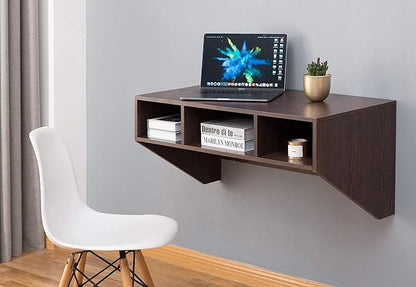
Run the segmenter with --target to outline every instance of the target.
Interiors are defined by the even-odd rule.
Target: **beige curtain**
[[[29,131],[40,126],[39,81],[38,0],[0,0],[0,157],[0,262],[8,261],[13,257],[20,255],[24,249],[40,249],[44,247],[44,241],[40,213],[39,179],[37,173],[37,167],[28,136]]]

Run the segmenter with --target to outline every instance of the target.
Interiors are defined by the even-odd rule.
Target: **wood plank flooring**
[[[57,248],[53,250],[46,249],[41,251],[31,252],[27,252],[23,255],[7,263],[0,263],[0,287],[57,287],[66,261],[70,253],[69,250]],[[187,269],[174,264],[147,257],[146,261],[156,287],[221,287],[225,286],[230,287],[250,287],[250,286],[193,270]],[[100,268],[101,262],[90,255],[87,259],[86,273],[90,274]],[[99,286],[122,286],[121,281],[120,273],[117,272]],[[116,258],[118,254],[113,252],[101,253],[106,258],[111,260]]]

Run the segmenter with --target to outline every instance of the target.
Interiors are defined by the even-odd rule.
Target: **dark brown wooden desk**
[[[375,217],[380,219],[395,213],[395,153],[396,131],[396,101],[331,94],[325,102],[313,103],[306,99],[302,91],[288,90],[281,96],[269,103],[215,102],[206,101],[202,102],[186,101],[178,100],[182,94],[198,92],[199,87],[190,87],[136,96],[135,140],[152,151],[204,184],[221,179],[221,162],[222,158],[319,175]],[[255,127],[254,151],[239,153],[203,148],[200,142],[200,122],[231,115],[253,118]],[[174,143],[154,140],[147,138],[147,119],[166,115],[180,113],[182,124],[182,138],[180,143]],[[290,160],[287,155],[287,140],[294,138],[307,138],[309,143],[309,155],[301,160]]]

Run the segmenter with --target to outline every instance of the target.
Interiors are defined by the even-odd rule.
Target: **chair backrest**
[[[78,191],[72,162],[68,152],[63,142],[54,129],[47,127],[41,127],[30,132],[29,136],[36,155],[39,170],[40,180],[42,222],[46,234],[53,242],[56,234],[61,234],[71,221],[72,216],[86,207]]]

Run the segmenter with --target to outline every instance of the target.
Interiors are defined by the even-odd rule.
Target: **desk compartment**
[[[185,123],[183,136],[184,144],[196,146],[201,146],[201,133],[200,124],[205,121],[217,119],[227,117],[231,117],[248,118],[253,120],[253,116],[251,115],[235,113],[208,109],[189,107],[184,107],[184,125]]]
[[[313,129],[312,122],[299,121],[270,117],[258,116],[257,125],[257,156],[260,157],[270,159],[297,164],[308,165],[312,166],[313,151],[312,147],[313,137],[312,139]],[[307,140],[307,149],[308,153],[304,158],[292,160],[288,158],[288,140],[294,139],[296,138],[303,138]]]
[[[146,138],[147,136],[147,120],[153,118],[171,115],[176,114],[181,114],[181,109],[179,105],[174,105],[154,102],[142,101],[136,101],[136,136]],[[181,121],[183,121],[183,117],[181,117]]]

